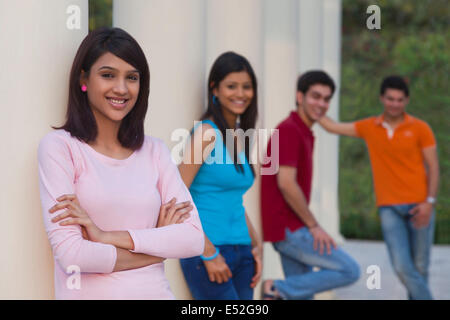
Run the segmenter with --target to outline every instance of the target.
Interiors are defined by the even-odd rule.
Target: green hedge
[[[100,27],[112,27],[112,0],[89,0],[89,30],[91,31],[96,29]]]

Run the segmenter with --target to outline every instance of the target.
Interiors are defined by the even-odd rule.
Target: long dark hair
[[[229,128],[221,110],[219,99],[214,104],[213,97],[213,90],[219,87],[220,82],[230,73],[244,71],[248,73],[251,79],[254,95],[250,104],[244,113],[240,116],[240,128],[245,132],[249,129],[255,129],[257,114],[257,82],[255,74],[250,64],[246,58],[233,52],[225,52],[217,58],[211,68],[208,80],[208,99],[206,112],[201,116],[201,121],[211,117],[219,129],[227,146],[233,137],[227,137],[226,130],[235,128]],[[237,171],[243,173],[243,167],[241,163],[238,163],[236,146],[233,140],[234,149],[233,156],[233,162]],[[250,158],[251,141],[246,141],[245,142],[245,156],[248,162]],[[251,163],[250,165],[254,176],[254,169]],[[250,140],[252,137],[246,137]]]
[[[137,150],[142,146],[144,139],[144,121],[148,106],[150,76],[148,64],[143,51],[135,39],[125,31],[119,28],[99,28],[89,33],[82,42],[75,56],[70,75],[68,104],[67,106],[66,121],[64,125],[60,127],[52,127],[55,129],[63,129],[69,132],[73,136],[87,143],[96,139],[98,132],[96,121],[89,105],[87,94],[80,89],[80,77],[82,69],[88,77],[92,66],[102,54],[109,52],[120,58],[136,68],[139,72],[140,85],[138,97],[134,107],[124,118],[121,123],[118,134],[118,139],[122,146],[133,150]]]

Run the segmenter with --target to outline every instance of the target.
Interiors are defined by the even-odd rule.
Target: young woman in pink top
[[[174,299],[164,272],[163,261],[167,258],[183,258],[200,255],[204,248],[204,237],[197,210],[163,141],[159,139],[144,135],[144,120],[147,110],[149,91],[149,70],[144,53],[136,41],[126,32],[117,28],[103,28],[92,32],[82,41],[75,58],[70,76],[67,118],[65,124],[45,136],[40,143],[38,152],[40,193],[45,227],[52,248],[55,265],[55,295],[57,299]]]

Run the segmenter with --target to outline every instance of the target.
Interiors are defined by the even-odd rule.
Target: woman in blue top
[[[243,195],[252,186],[254,179],[254,170],[249,161],[251,145],[243,136],[245,132],[251,141],[250,133],[255,127],[257,112],[257,84],[255,74],[247,59],[233,52],[226,52],[217,58],[212,67],[208,82],[208,107],[200,122],[196,124],[187,146],[185,155],[179,169],[182,178],[189,189],[199,213],[205,235],[205,250],[201,256],[180,260],[182,269],[191,293],[195,299],[225,299],[229,300],[242,299],[249,300],[253,299],[253,289],[260,279],[262,271],[262,242],[252,225],[243,207]]]

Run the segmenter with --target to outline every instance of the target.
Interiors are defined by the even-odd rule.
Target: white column
[[[264,89],[263,58],[263,2],[259,0],[207,0],[207,7],[206,72],[206,81],[209,74],[210,69],[215,59],[221,54],[227,51],[233,51],[246,57],[252,66],[258,80],[258,109],[259,115],[257,123],[257,127],[262,127],[264,111],[264,104],[262,90]],[[260,195],[260,181],[257,173],[257,176],[252,187],[244,196],[244,204],[246,211],[256,230],[261,234],[261,224],[259,199]],[[259,298],[259,285],[255,290],[255,298]],[[255,148],[254,153],[260,151]],[[259,169],[255,166],[256,173]]]
[[[295,98],[298,63],[298,26],[297,22],[298,12],[298,4],[297,0],[281,0],[277,1],[269,0],[264,0],[264,85],[261,94],[264,100],[264,128],[274,128],[295,109]]]
[[[312,69],[319,69],[323,67],[323,35],[324,31],[323,20],[323,0],[299,0],[299,15],[298,19],[299,33],[299,74]]]
[[[46,0],[12,1],[0,0],[0,42],[2,46],[0,53],[0,96],[2,97],[0,123],[0,134],[2,141],[0,165],[3,169],[0,181],[0,213],[3,229],[0,235],[2,250],[0,265],[0,299],[50,299],[54,297],[53,268],[53,260],[50,247],[44,227],[39,196],[37,158],[37,147],[40,140],[53,126],[62,125],[67,105],[69,75],[74,56],[79,45],[88,32],[88,0]]]
[[[325,71],[334,79],[336,86],[336,90],[330,105],[329,116],[336,119],[338,114],[340,81],[341,5],[341,0],[299,0],[299,41],[300,47],[299,60],[299,74],[314,69],[320,69]],[[317,124],[312,128],[316,138],[315,143],[313,170],[313,180],[310,207],[321,225],[340,245],[344,240],[339,231],[338,186],[338,137],[327,133]],[[329,291],[315,297],[317,299],[333,299],[333,292]]]
[[[171,141],[171,133],[178,128],[192,129],[193,121],[198,119],[203,111],[206,84],[205,79],[205,0],[137,0],[131,1],[115,0],[113,4],[113,26],[122,28],[133,36],[138,42],[146,54],[150,70],[150,89],[149,106],[145,125],[146,133],[163,139],[170,148],[180,141]],[[171,287],[177,299],[189,299],[190,295],[177,260],[167,260],[166,265],[166,273]]]
[[[317,146],[319,154],[320,186],[321,191],[320,202],[320,208],[321,222],[324,226],[338,241],[342,243],[344,239],[340,233],[339,204],[338,184],[339,176],[339,136],[330,134],[318,126],[316,131],[319,138]],[[341,46],[341,0],[324,0],[323,7],[323,25],[324,29],[323,36],[323,47],[322,54],[323,68],[332,78],[335,82],[336,88],[328,113],[331,118],[338,120],[339,114],[340,86]]]
[[[175,128],[191,128],[194,120],[200,116],[203,110],[203,103],[205,95],[204,67],[205,55],[205,0],[191,0],[187,1],[171,0],[136,0],[132,1],[117,0],[113,1],[113,26],[122,28],[133,36],[143,49],[148,60],[150,71],[150,88],[149,107],[145,123],[146,133],[164,139],[169,146],[173,146],[175,142],[169,140]]]
[[[325,71],[332,77],[336,84],[336,90],[330,105],[328,115],[336,120],[339,108],[339,96],[340,82],[341,4],[341,0],[299,0],[299,43],[300,47],[299,58],[299,74],[314,69],[320,69]],[[317,124],[312,128],[316,139],[315,143],[314,158],[313,181],[310,207],[322,226],[340,243],[344,240],[339,231],[338,188],[338,137],[327,133]]]
[[[207,0],[207,20],[206,59],[206,69],[208,73],[211,66],[215,59],[221,54],[227,51],[233,51],[246,57],[252,66],[260,82],[262,82],[262,65],[263,57],[262,53],[263,45],[262,41],[263,33],[263,8],[261,0],[247,0],[243,1],[239,0]]]
[[[290,112],[295,110],[295,99],[298,58],[298,0],[264,0],[264,85],[261,94],[264,100],[264,111],[263,128],[272,129],[288,116]],[[284,277],[279,255],[273,248],[270,243],[264,243],[264,260],[263,279],[280,279]]]

